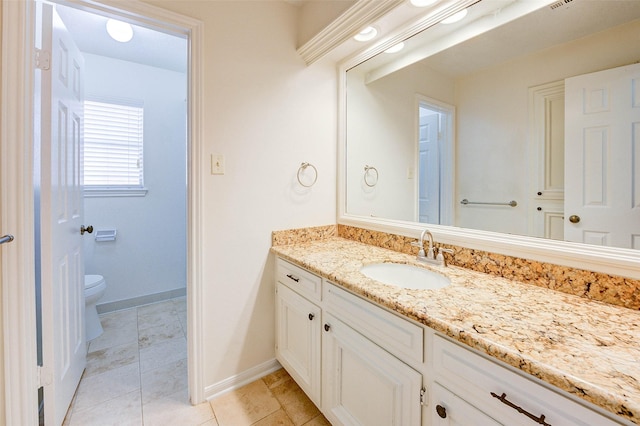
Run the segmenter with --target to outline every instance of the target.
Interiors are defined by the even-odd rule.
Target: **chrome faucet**
[[[434,247],[434,241],[433,236],[428,229],[424,229],[421,234],[418,242],[412,242],[411,245],[419,247],[419,250],[417,256],[417,260],[423,262],[444,266],[448,266],[444,254],[445,253],[453,254],[453,250],[440,247]],[[424,248],[425,234],[428,238],[429,245],[426,254]]]

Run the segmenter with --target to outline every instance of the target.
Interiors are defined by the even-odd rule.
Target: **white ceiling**
[[[107,17],[73,8],[60,5],[56,5],[56,9],[79,48],[82,52],[104,56],[185,73],[187,69],[187,42],[186,38],[168,34],[133,24],[134,37],[130,42],[122,43],[114,40],[106,33],[106,25]]]

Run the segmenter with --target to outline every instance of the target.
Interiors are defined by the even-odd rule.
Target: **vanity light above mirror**
[[[391,31],[383,31],[371,45],[343,61],[340,66],[339,179],[338,223],[414,237],[427,225],[440,242],[541,261],[640,279],[640,250],[551,240],[529,236],[533,213],[542,212],[538,217],[547,217],[564,195],[562,184],[549,183],[549,175],[539,182],[527,172],[528,164],[510,163],[500,158],[506,154],[525,158],[539,155],[529,144],[515,150],[515,141],[494,151],[488,149],[478,152],[465,148],[463,152],[474,152],[473,157],[465,160],[457,138],[469,137],[464,127],[454,124],[448,129],[454,142],[448,154],[450,163],[440,166],[450,172],[448,192],[440,195],[445,201],[445,220],[430,222],[422,220],[416,197],[406,213],[400,212],[401,201],[385,199],[376,207],[373,201],[383,193],[385,185],[390,185],[396,196],[403,191],[397,185],[419,177],[420,167],[416,160],[398,160],[398,153],[404,149],[391,131],[387,137],[396,142],[385,147],[375,144],[372,134],[363,138],[362,148],[350,144],[350,137],[370,131],[382,135],[387,131],[374,126],[382,121],[380,117],[372,116],[360,122],[349,121],[354,107],[364,99],[347,98],[351,89],[348,74],[360,73],[364,87],[383,87],[394,73],[406,82],[412,78],[404,69],[429,57],[434,57],[422,73],[436,77],[433,71],[447,63],[455,65],[461,74],[474,63],[469,58],[509,60],[509,49],[525,51],[517,33],[513,33],[504,48],[498,48],[499,37],[493,40],[495,48],[485,51],[478,51],[476,40],[491,39],[489,31],[498,27],[497,35],[502,26],[542,8],[554,9],[557,14],[570,13],[591,0],[538,1],[484,0],[441,2],[421,10],[412,6],[416,16]],[[452,122],[465,116],[466,108],[456,102],[455,91],[434,80],[438,89],[431,91],[405,87],[409,109],[419,104],[419,94],[432,101],[439,108],[452,107]],[[477,164],[488,164],[492,169],[505,169],[504,178],[474,177],[471,183],[485,183],[485,188],[478,184],[478,192],[463,190],[466,178],[455,173],[472,168]],[[544,83],[554,82],[551,73],[548,78],[525,87],[524,91],[512,92],[512,97],[523,97],[526,104],[529,89],[538,89],[543,103],[550,98]],[[379,172],[378,184],[373,188],[361,183],[364,164],[375,164]],[[395,115],[389,122],[398,127],[405,118],[390,97],[381,97]],[[418,132],[417,118],[411,115],[406,139],[415,150]],[[468,17],[462,21],[448,25],[437,25],[443,20],[463,10],[468,10]],[[492,131],[490,127],[481,132],[484,117],[472,135],[481,144]],[[379,54],[401,42],[406,42],[405,50],[393,55]],[[550,42],[553,31],[538,32],[538,44]],[[527,143],[529,122],[525,113],[524,136],[518,134],[518,144],[523,139]],[[598,26],[614,19],[614,13],[603,12]],[[492,217],[493,223],[484,228],[477,226],[483,216]],[[611,59],[614,67],[630,63],[624,58]],[[409,197],[420,192],[413,182],[407,190]],[[488,92],[484,109],[491,111],[493,99]],[[417,44],[417,39],[424,35],[431,40],[426,44]],[[571,213],[555,214],[561,224]],[[391,172],[390,158],[398,163],[397,172]],[[521,174],[518,179],[508,178],[511,169]],[[556,181],[563,177],[561,170],[551,177]],[[519,218],[507,227],[507,217]],[[516,77],[506,74],[501,77],[507,81]],[[478,206],[473,203],[487,201],[488,206]],[[461,47],[466,40],[470,41],[468,49]],[[391,96],[381,90],[376,95]],[[468,199],[469,203],[461,205],[461,199]],[[513,208],[509,200],[518,200]],[[482,66],[489,68],[492,63],[488,62]],[[373,22],[383,28],[390,26]],[[491,206],[495,202],[506,206]],[[352,196],[359,193],[360,201]],[[364,153],[369,156],[353,157]],[[455,71],[442,71],[451,74]]]

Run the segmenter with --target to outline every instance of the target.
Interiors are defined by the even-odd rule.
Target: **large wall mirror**
[[[510,244],[565,253],[569,260],[563,263],[578,267],[581,258],[605,267],[595,269],[637,277],[640,255],[640,0],[579,0],[548,2],[482,0],[464,9],[467,17],[453,24],[436,23],[404,41],[404,48],[394,53],[381,52],[364,61],[347,61],[343,66],[342,135],[340,222],[408,233],[425,225],[452,242],[477,239],[499,241],[503,252],[509,252]]]

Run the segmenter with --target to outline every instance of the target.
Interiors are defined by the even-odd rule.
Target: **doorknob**
[[[86,232],[90,234],[93,232],[93,226],[91,225],[85,228],[85,227],[83,224],[80,229],[81,236],[82,235],[86,234],[84,233]]]
[[[580,217],[577,215],[571,215],[569,218],[569,220],[570,222],[575,224],[580,222]]]

